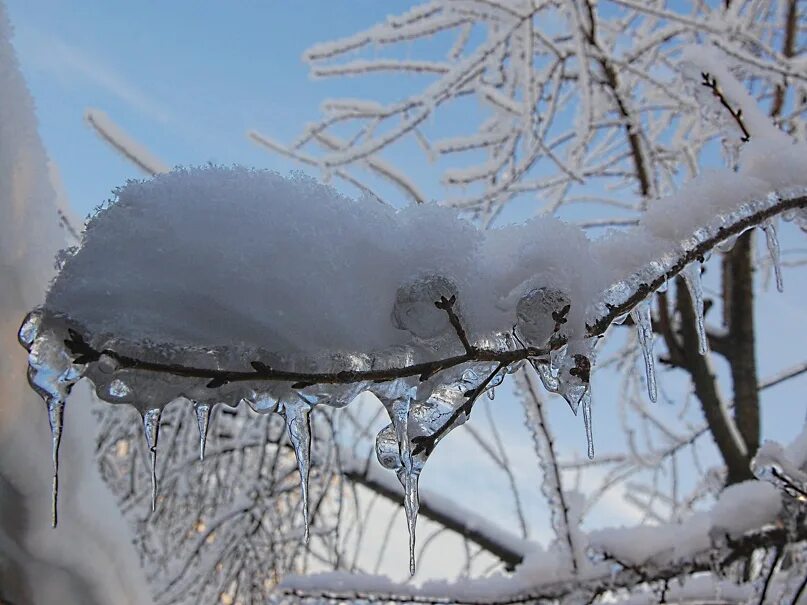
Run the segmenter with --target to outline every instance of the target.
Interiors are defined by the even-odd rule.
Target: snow
[[[711,511],[696,513],[682,523],[607,529],[592,532],[589,537],[591,548],[625,564],[636,565],[675,563],[692,557],[709,549],[714,541],[726,536],[736,538],[751,530],[758,529],[775,522],[782,505],[780,492],[770,483],[759,481],[747,481],[727,487],[720,495]]]

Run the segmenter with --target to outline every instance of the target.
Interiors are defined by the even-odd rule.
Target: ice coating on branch
[[[657,398],[657,390],[654,361],[654,355],[653,351],[654,337],[651,314],[651,304],[650,300],[645,300],[634,308],[631,312],[631,317],[636,325],[637,329],[637,337],[643,356],[645,367],[648,392],[649,397],[652,402],[656,402]]]
[[[38,317],[47,317],[47,328],[32,336],[25,325],[20,338],[31,351],[48,351],[44,363],[31,353],[32,386],[63,394],[84,373],[104,401],[129,404],[152,416],[177,397],[208,405],[244,401],[259,413],[283,412],[300,467],[305,517],[307,512],[310,435],[307,414],[313,404],[344,406],[365,389],[376,393],[392,413],[397,453],[396,475],[403,486],[412,541],[417,511],[417,478],[435,444],[470,417],[472,399],[494,386],[514,364],[504,363],[494,374],[496,354],[528,346],[542,349],[531,357],[548,389],[561,394],[575,413],[582,403],[589,455],[593,455],[590,380],[593,358],[587,335],[601,334],[615,314],[628,312],[637,299],[680,270],[681,263],[701,256],[700,245],[729,237],[720,230],[732,225],[753,226],[752,218],[786,200],[800,200],[806,189],[790,188],[779,196],[762,173],[751,175],[738,171],[705,176],[669,199],[653,201],[636,226],[591,242],[581,229],[547,216],[499,229],[479,230],[453,210],[432,205],[395,209],[367,200],[352,201],[307,178],[286,179],[272,173],[220,167],[180,170],[120,188],[116,200],[89,221],[79,250],[67,256]],[[378,381],[378,374],[436,360],[455,359],[447,366]],[[392,406],[399,388],[411,389],[408,421]],[[330,373],[322,382],[294,377]],[[469,361],[479,351],[488,362]],[[264,378],[272,371],[284,378]]]
[[[309,536],[309,480],[311,460],[311,431],[309,414],[312,406],[301,396],[292,396],[283,400],[281,412],[285,417],[289,439],[294,450],[301,482],[301,490],[302,510],[304,525],[304,541],[308,544]]]
[[[156,505],[158,489],[157,471],[156,467],[157,459],[157,452],[159,433],[161,412],[161,408],[155,408],[144,411],[142,419],[143,419],[144,434],[149,452],[150,452],[152,489],[151,496],[151,509],[153,513],[156,509]]]
[[[701,277],[701,263],[690,263],[681,273],[689,293],[696,320],[696,329],[698,341],[698,350],[702,356],[708,352],[708,348],[704,318],[704,304]]]

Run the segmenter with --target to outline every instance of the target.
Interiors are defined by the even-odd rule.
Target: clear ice
[[[374,390],[386,409],[391,420],[391,432],[394,439],[394,446],[390,441],[390,431],[381,431],[377,437],[376,444],[377,457],[382,465],[395,471],[399,481],[404,489],[404,505],[409,535],[410,575],[414,575],[416,568],[415,554],[417,517],[419,508],[418,481],[422,465],[416,465],[412,452],[412,444],[409,433],[410,416],[412,405],[417,389],[404,380],[397,380],[377,386]]]
[[[143,420],[144,432],[151,459],[151,480],[152,484],[151,503],[151,509],[153,513],[156,509],[156,505],[158,485],[156,472],[157,450],[160,423],[161,409],[157,408],[153,408],[143,412]]]
[[[51,436],[51,450],[53,469],[52,484],[51,525],[55,528],[57,524],[58,475],[59,465],[59,449],[61,440],[65,402],[57,398],[50,398],[48,401],[48,414]]]
[[[631,316],[637,327],[637,336],[643,355],[646,373],[647,388],[649,397],[652,402],[657,402],[657,388],[654,364],[654,356],[653,352],[654,340],[654,335],[652,327],[651,308],[651,303],[649,299],[638,304],[631,312]]]
[[[595,456],[594,449],[592,421],[591,399],[590,388],[586,388],[586,390],[581,398],[585,431],[587,444],[587,455],[590,460],[593,460]]]
[[[555,333],[559,331],[567,321],[567,317],[571,307],[571,300],[568,294],[560,290],[546,287],[541,287],[530,291],[519,300],[516,307],[516,324],[520,338],[530,345],[539,346],[546,344]]]
[[[766,244],[774,270],[777,290],[783,293],[783,281],[780,258],[780,248],[776,226],[773,221],[768,221],[762,226],[766,239]]]
[[[25,319],[18,332],[19,341],[28,351],[28,381],[33,389],[46,402],[51,439],[51,456],[53,469],[51,503],[51,525],[56,528],[58,517],[57,513],[59,454],[63,425],[65,402],[73,386],[81,377],[79,369],[75,366],[62,338],[52,331],[43,331],[43,319],[40,311],[32,311]]]
[[[681,273],[689,292],[696,318],[696,328],[698,340],[698,350],[701,355],[705,355],[708,351],[704,317],[704,304],[701,277],[701,265],[697,261],[688,265]]]
[[[200,442],[199,443],[199,457],[200,461],[204,461],[207,434],[210,416],[211,406],[207,404],[196,402],[193,403],[196,416],[199,433]]]
[[[311,445],[311,439],[310,416],[311,404],[298,393],[294,393],[289,397],[283,400],[281,412],[284,416],[290,441],[294,450],[301,482],[301,493],[304,528],[304,541],[308,544],[309,538],[309,502],[308,504]]]

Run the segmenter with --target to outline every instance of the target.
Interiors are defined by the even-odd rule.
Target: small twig
[[[466,394],[467,400],[453,412],[446,422],[436,431],[430,435],[419,436],[412,439],[414,446],[412,453],[414,455],[424,452],[428,455],[433,450],[437,443],[444,434],[448,432],[456,420],[462,415],[470,416],[473,407],[478,398],[485,390],[490,383],[507,364],[500,362],[494,371],[485,378],[477,387]]]
[[[719,100],[721,104],[729,113],[735,121],[743,133],[741,140],[744,142],[748,142],[751,136],[744,123],[742,116],[742,108],[734,109],[730,104],[719,87],[715,78],[706,72],[701,72],[702,80],[701,84],[711,90],[713,95]]]
[[[775,548],[775,552],[773,560],[767,574],[766,575],[758,603],[758,605],[764,605],[765,598],[771,581],[773,577],[776,566],[778,563],[783,551],[783,546],[778,545],[773,548]]]
[[[449,298],[442,296],[440,300],[434,303],[437,308],[446,311],[450,322],[452,326],[455,330],[467,354],[472,355],[475,351],[474,347],[470,344],[469,340],[459,318],[453,308],[456,301],[456,295],[453,295]]]
[[[805,575],[800,584],[794,595],[790,605],[797,605],[804,591],[807,586],[807,575]]]
[[[800,487],[791,481],[788,476],[780,472],[776,468],[772,468],[771,472],[774,477],[783,483],[786,489],[792,490],[792,492],[798,495],[803,501],[807,501],[807,493]]]

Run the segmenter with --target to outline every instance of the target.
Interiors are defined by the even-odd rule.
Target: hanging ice
[[[584,396],[589,388],[591,365],[590,357],[581,353],[573,353],[566,350],[558,355],[551,363],[554,367],[556,363],[558,368],[557,379],[557,393],[563,396],[573,413],[577,415],[579,408]]]
[[[309,543],[309,512],[308,495],[310,468],[311,442],[310,416],[311,404],[299,394],[295,393],[282,401],[282,412],[284,416],[290,441],[294,450],[301,482],[301,495],[304,526],[304,542]]]
[[[422,466],[416,468],[412,453],[412,444],[409,433],[409,421],[412,403],[418,389],[405,380],[398,380],[374,386],[373,390],[385,407],[392,422],[391,427],[397,451],[397,459],[389,441],[389,435],[381,431],[377,437],[376,446],[377,455],[382,465],[394,470],[404,490],[404,505],[409,535],[410,563],[410,576],[415,574],[415,549],[416,527],[419,504],[418,491],[418,478]]]
[[[413,471],[412,449],[408,431],[411,397],[407,394],[392,404],[393,421],[399,448],[399,457],[401,465],[397,472],[398,478],[404,489],[404,505],[409,535],[410,563],[410,575],[415,575],[415,539],[416,525],[419,506],[418,489],[418,474]]]
[[[410,463],[410,468],[402,467],[398,472],[398,478],[404,489],[404,505],[407,521],[407,525],[409,537],[409,567],[410,575],[414,576],[416,569],[415,551],[416,543],[416,526],[419,509],[419,495],[418,490],[419,472],[413,472]]]
[[[208,429],[211,407],[210,405],[197,402],[194,402],[193,404],[197,420],[200,438],[199,446],[200,446],[199,454],[200,462],[204,460],[207,433]]]
[[[57,524],[58,477],[59,463],[59,452],[63,423],[63,417],[65,402],[56,398],[52,398],[47,401],[48,409],[48,413],[51,436],[51,451],[53,468],[52,485],[52,499],[51,525],[55,528]]]
[[[34,311],[27,316],[20,328],[18,334],[19,342],[29,351],[28,360],[28,381],[32,388],[42,397],[46,404],[51,438],[51,456],[53,468],[51,503],[51,525],[56,528],[57,520],[59,454],[62,432],[65,402],[73,386],[81,377],[79,369],[75,366],[62,338],[52,331],[43,331],[43,319],[40,311]]]
[[[590,460],[594,460],[594,447],[592,422],[591,399],[590,389],[587,388],[581,399],[582,404],[584,425],[586,435],[587,447],[587,455]]]
[[[685,267],[681,274],[685,282],[689,292],[696,318],[696,328],[698,340],[698,350],[701,355],[707,354],[708,350],[704,318],[704,304],[701,277],[701,267],[700,263],[692,263]]]
[[[152,513],[156,510],[157,491],[158,487],[156,469],[157,451],[160,423],[161,409],[157,408],[153,408],[146,411],[143,415],[144,432],[151,459],[151,479],[152,483],[151,506]]]
[[[762,226],[766,239],[766,243],[770,257],[774,270],[777,290],[783,293],[783,280],[780,259],[780,247],[776,227],[773,221],[768,221]]]
[[[559,388],[557,374],[553,372],[553,367],[551,363],[545,363],[538,360],[531,359],[530,361],[539,376],[544,388],[549,392],[557,393]],[[571,410],[576,414],[576,409]]]
[[[654,356],[653,351],[654,339],[654,335],[652,327],[651,308],[650,299],[640,302],[631,312],[631,316],[637,327],[637,336],[643,355],[645,367],[648,393],[651,401],[657,402],[657,389],[654,365]]]

